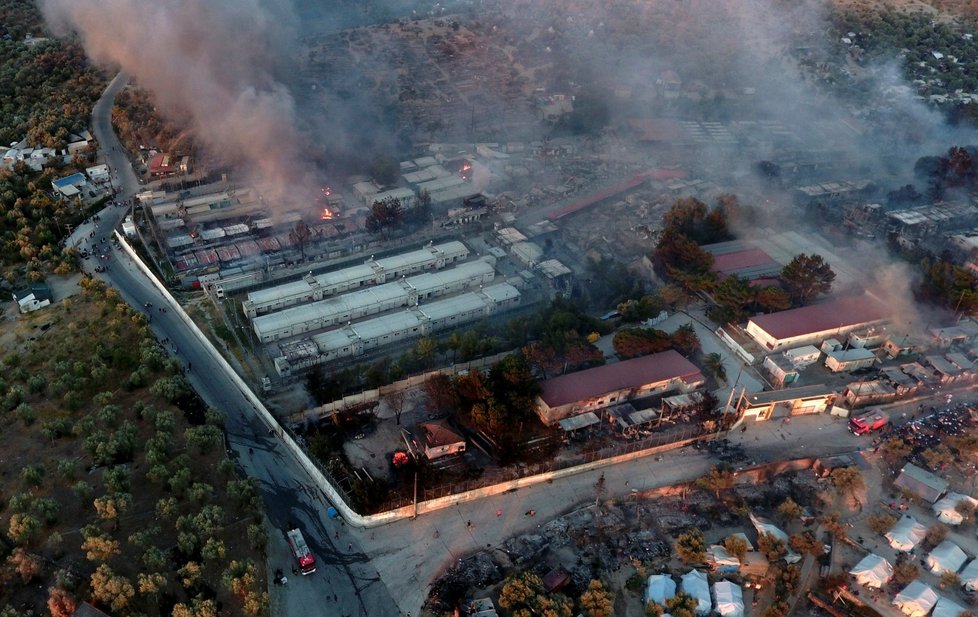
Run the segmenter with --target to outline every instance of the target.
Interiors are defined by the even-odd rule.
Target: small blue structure
[[[80,172],[52,181],[52,185],[54,189],[66,197],[72,197],[78,195],[87,183],[87,179],[85,175]]]

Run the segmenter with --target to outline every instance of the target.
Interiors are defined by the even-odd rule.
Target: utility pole
[[[412,519],[416,519],[418,515],[418,474],[415,470],[414,476],[413,499],[414,513]]]

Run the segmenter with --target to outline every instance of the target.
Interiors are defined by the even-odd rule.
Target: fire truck
[[[299,570],[302,575],[308,575],[316,572],[316,565],[314,557],[308,547],[299,529],[294,528],[287,531],[287,536],[290,548]]]
[[[849,429],[853,434],[858,436],[883,429],[888,423],[888,417],[883,411],[875,410],[856,417],[850,418],[849,423]]]

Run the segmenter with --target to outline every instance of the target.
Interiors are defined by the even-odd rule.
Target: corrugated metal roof
[[[564,375],[541,382],[541,397],[550,407],[554,407],[599,396],[606,393],[676,379],[691,383],[704,380],[700,370],[675,350],[667,351]]]
[[[860,296],[841,298],[819,304],[754,317],[749,320],[773,338],[781,340],[843,328],[871,324],[886,319],[889,314],[887,307],[874,297],[867,293]]]
[[[894,485],[905,489],[932,503],[936,502],[948,487],[948,482],[937,476],[908,462],[902,469],[900,474],[894,482]]]

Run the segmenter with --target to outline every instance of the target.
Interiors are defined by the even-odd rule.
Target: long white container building
[[[392,282],[302,305],[254,318],[253,328],[260,341],[266,343],[345,323],[401,307],[412,306],[429,299],[465,290],[492,282],[495,275],[493,266],[482,259],[442,271],[424,273]]]
[[[301,303],[317,301],[330,296],[371,285],[385,283],[404,276],[427,270],[441,269],[464,259],[470,254],[468,248],[459,240],[435,245],[429,245],[415,251],[376,259],[370,258],[363,264],[316,275],[306,275],[302,279],[249,293],[247,300],[242,303],[243,312],[250,318],[287,308]]]
[[[290,376],[293,372],[331,361],[362,355],[370,350],[400,342],[410,340],[462,325],[491,315],[502,309],[520,304],[520,292],[506,282],[486,287],[478,291],[473,291],[361,322],[289,343],[280,346],[283,355],[273,360],[279,376]]]

